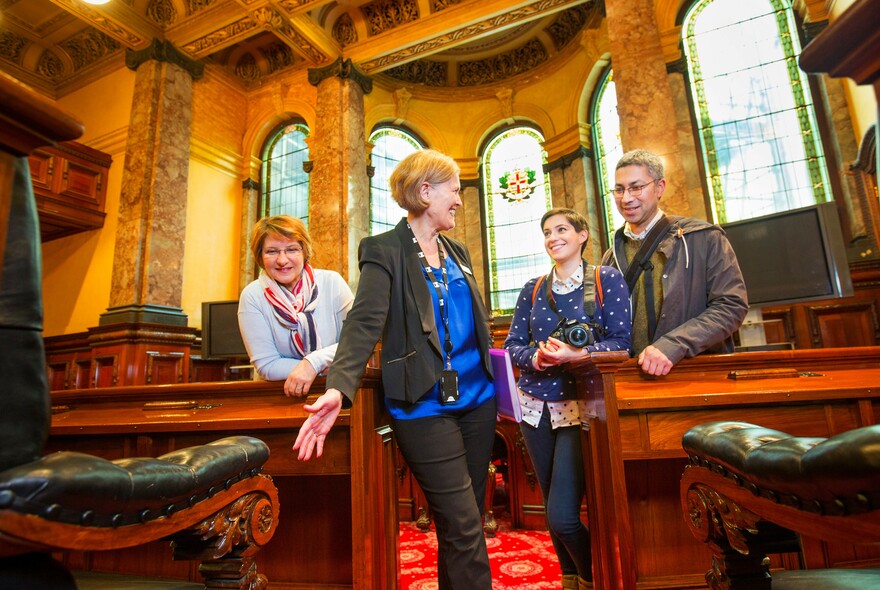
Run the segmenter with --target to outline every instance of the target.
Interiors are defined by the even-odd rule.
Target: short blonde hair
[[[453,158],[435,150],[426,149],[417,151],[404,158],[397,166],[391,175],[389,182],[393,199],[401,207],[409,212],[417,213],[427,208],[428,204],[421,198],[420,189],[425,182],[429,184],[440,184],[446,182],[459,175],[460,168]]]
[[[274,235],[285,239],[298,241],[303,249],[304,263],[308,263],[313,253],[311,237],[304,224],[300,219],[285,215],[268,216],[261,219],[254,225],[251,238],[251,250],[259,267],[263,270],[263,245],[267,236]]]

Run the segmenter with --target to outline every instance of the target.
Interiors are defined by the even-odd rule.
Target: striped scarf
[[[262,270],[259,276],[260,284],[277,320],[289,330],[293,347],[300,358],[304,358],[307,354],[321,347],[320,341],[312,314],[318,302],[318,289],[315,282],[313,269],[309,264],[305,264],[299,280],[290,291],[280,285]]]

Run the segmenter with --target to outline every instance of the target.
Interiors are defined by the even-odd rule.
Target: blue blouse
[[[431,267],[434,277],[428,278],[427,271],[423,271],[432,298],[435,320],[441,345],[445,342],[446,331],[440,311],[437,293],[431,283],[437,280],[449,311],[449,328],[453,349],[451,355],[452,366],[458,373],[460,399],[453,404],[440,404],[439,382],[414,404],[385,397],[386,406],[394,419],[412,419],[461,412],[479,407],[494,396],[494,387],[484,369],[474,327],[473,303],[470,289],[459,266],[452,257],[446,256],[445,261],[447,270],[448,292],[444,286],[440,269]]]
[[[522,391],[537,399],[551,402],[576,399],[575,379],[560,366],[552,366],[542,371],[537,371],[531,362],[539,341],[545,341],[560,321],[560,317],[547,305],[545,288],[538,289],[533,306],[532,297],[537,277],[527,282],[519,296],[504,347],[510,351],[512,363],[520,369],[518,386]],[[585,348],[591,352],[631,350],[631,319],[628,289],[621,273],[612,267],[602,266],[600,272],[603,295],[603,306],[598,306],[598,297],[594,321],[607,330],[604,336],[595,334],[597,342]],[[588,320],[583,308],[583,284],[566,295],[553,294],[561,316],[583,322]]]

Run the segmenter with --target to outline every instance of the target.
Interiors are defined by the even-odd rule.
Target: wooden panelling
[[[163,353],[155,351],[146,351],[147,362],[145,380],[146,384],[167,384],[182,383],[185,371],[184,369],[185,355],[183,352],[169,352]]]
[[[103,227],[108,173],[112,160],[109,155],[76,142],[65,142],[53,147],[45,147],[35,151],[29,158],[30,169],[40,222],[41,238],[44,242],[75,233]]]
[[[696,424],[722,420],[746,421],[796,435],[825,437],[862,426],[878,423],[880,400],[880,347],[757,352],[697,357],[681,361],[666,378],[644,378],[634,360],[608,353],[593,355],[593,361],[573,366],[584,402],[596,416],[587,432],[590,454],[584,464],[588,480],[589,514],[601,526],[591,527],[596,588],[621,590],[675,588],[705,588],[704,574],[711,566],[711,554],[688,530],[680,507],[679,484],[686,458],[680,444],[683,433]],[[864,567],[878,563],[878,548],[818,543],[804,543],[804,562],[813,567],[848,566]],[[794,368],[796,376],[781,378],[729,379],[731,371]],[[773,558],[772,567],[800,568],[798,557],[788,554]]]
[[[73,450],[112,459],[137,456],[155,456],[233,434],[255,436],[267,442],[271,453],[263,471],[273,476],[281,502],[278,528],[271,542],[256,555],[260,572],[267,574],[272,588],[350,588],[354,590],[396,590],[397,520],[394,489],[393,443],[381,403],[378,375],[369,369],[351,411],[343,411],[328,438],[323,457],[301,463],[290,448],[307,414],[302,408],[306,400],[292,400],[282,395],[281,384],[260,381],[115,388],[52,392],[53,419],[46,451]],[[69,563],[84,569],[198,580],[201,576],[187,564],[170,562],[168,544],[154,543],[147,550],[105,552],[71,556]],[[311,388],[318,396],[325,385],[321,377]]]
[[[811,330],[813,348],[859,346],[869,346],[877,344],[878,325],[876,301],[858,301],[854,302],[826,305],[811,305],[807,307]]]

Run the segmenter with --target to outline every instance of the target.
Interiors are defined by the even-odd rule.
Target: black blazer
[[[326,381],[327,388],[336,388],[344,394],[343,405],[348,407],[353,400],[363,374],[366,363],[380,337],[382,341],[381,364],[384,393],[388,398],[415,402],[439,381],[444,359],[434,316],[431,295],[418,254],[419,250],[405,218],[394,229],[379,235],[362,239],[359,248],[359,266],[361,275],[353,307],[344,322],[335,356]],[[441,235],[441,240],[446,251],[461,268],[471,292],[474,316],[474,327],[485,370],[491,379],[492,372],[488,351],[490,344],[488,314],[474,278],[473,269],[467,249],[462,243]]]

